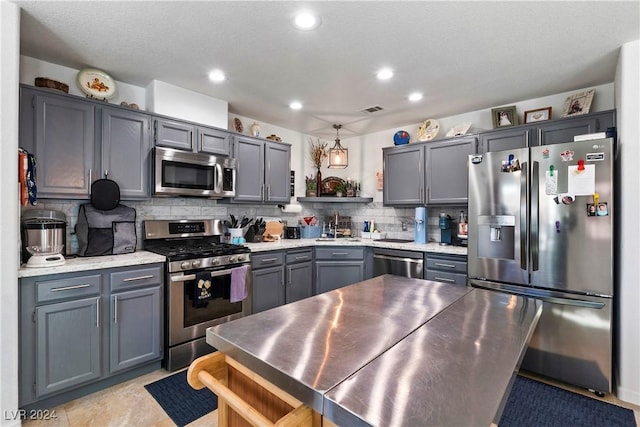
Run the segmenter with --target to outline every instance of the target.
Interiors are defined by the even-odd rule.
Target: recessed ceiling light
[[[384,69],[380,69],[377,74],[377,78],[380,80],[387,80],[393,77],[393,72],[391,69],[387,68],[382,68]]]
[[[297,13],[294,17],[293,23],[298,29],[305,30],[311,30],[316,28],[320,25],[321,21],[319,17],[308,11]]]
[[[221,82],[225,80],[225,75],[221,70],[217,69],[215,69],[210,72],[208,76],[211,81],[216,82]]]
[[[294,101],[289,104],[289,107],[294,110],[298,110],[302,109],[302,105],[301,103],[297,101]]]
[[[408,99],[413,102],[421,100],[423,98],[423,94],[418,92],[416,92],[409,95]]]

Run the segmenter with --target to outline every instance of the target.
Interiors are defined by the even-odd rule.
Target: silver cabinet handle
[[[454,265],[449,264],[435,263],[434,265],[436,266],[450,268],[454,268],[454,270],[456,266]]]
[[[65,286],[67,287],[52,288],[51,291],[52,292],[68,291],[69,290],[79,289],[86,288],[91,286],[91,284],[79,284],[81,285]]]
[[[150,279],[154,277],[153,275],[147,275],[143,276],[134,277],[123,279],[123,282],[129,282],[143,280]]]
[[[287,272],[288,280],[288,285],[291,286],[291,281],[292,267],[288,267],[288,274]]]
[[[108,178],[109,171],[107,168],[105,171],[105,178]]]
[[[342,252],[332,252],[332,256],[348,256],[349,254],[350,253]]]
[[[298,260],[304,260],[309,259],[309,256],[305,256],[307,255],[303,256],[296,256],[295,259]]]
[[[87,191],[90,197],[91,194],[91,190],[92,176],[92,168],[89,168],[88,175],[88,186]]]
[[[434,277],[434,280],[440,281],[444,282],[455,283],[455,280],[447,278],[438,277]]]
[[[114,295],[114,323],[118,324],[118,296],[116,295]]]
[[[268,259],[263,259],[262,258],[261,263],[272,262],[276,261],[279,259],[277,258],[266,258]]]
[[[100,298],[97,298],[96,301],[96,327],[99,328],[100,326]]]

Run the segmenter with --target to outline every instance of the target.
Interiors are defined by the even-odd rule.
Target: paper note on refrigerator
[[[554,195],[558,194],[557,185],[557,180],[558,172],[556,171],[546,171],[545,186],[545,194],[548,195]]]
[[[567,192],[576,196],[583,195],[593,195],[595,192],[595,165],[585,165],[582,171],[578,170],[578,165],[573,166],[568,166],[568,188]]]

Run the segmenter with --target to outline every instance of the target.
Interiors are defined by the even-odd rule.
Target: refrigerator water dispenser
[[[515,247],[514,243],[515,233],[515,216],[478,216],[478,256],[481,257],[506,259],[513,260],[515,253]]]

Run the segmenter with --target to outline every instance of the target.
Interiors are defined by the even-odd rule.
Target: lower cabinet
[[[284,275],[284,255],[283,251],[270,251],[251,255],[252,269],[252,313],[257,313],[285,304]]]
[[[467,278],[467,258],[465,255],[445,254],[440,253],[436,254],[430,253],[425,253],[425,279],[446,283],[462,284],[466,284]]]
[[[285,301],[288,303],[311,297],[313,294],[313,251],[310,247],[302,250],[288,250],[286,256],[286,270]]]
[[[154,362],[159,364],[162,358],[162,345],[163,317],[162,308],[163,264],[151,264],[143,266],[126,267],[24,278],[20,279],[19,290],[19,356],[21,361],[19,371],[19,404],[21,408],[37,406],[39,402],[52,398],[58,404],[98,389],[101,381],[116,383],[115,375],[136,370]]]
[[[327,292],[348,285],[364,280],[364,247],[337,247],[318,247],[315,249],[316,289],[316,294]]]

